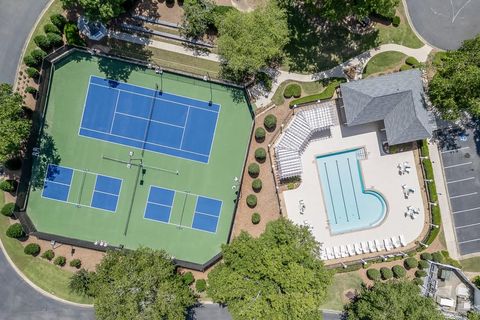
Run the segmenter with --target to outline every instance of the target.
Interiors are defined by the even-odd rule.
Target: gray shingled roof
[[[382,76],[341,84],[341,89],[346,117],[348,126],[359,125],[384,120],[388,143],[392,145],[430,138],[432,134],[431,118],[425,107],[423,97],[424,93],[420,70],[415,69]]]

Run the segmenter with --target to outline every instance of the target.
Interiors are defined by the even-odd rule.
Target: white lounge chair
[[[368,243],[366,242],[362,242],[361,244],[363,252],[366,253],[370,253],[370,251],[368,247]]]
[[[354,245],[355,251],[357,255],[362,254],[363,252],[361,245],[359,243],[355,243]]]
[[[350,245],[347,245],[347,248],[350,256],[352,256],[356,255],[355,249],[353,245],[352,244],[348,244]]]
[[[334,255],[336,259],[338,259],[342,257],[341,254],[341,252],[340,247],[336,246],[334,246],[333,249]]]
[[[325,249],[327,254],[327,258],[330,260],[334,259],[335,257],[333,251],[333,249],[329,247]]]
[[[374,241],[378,251],[383,251],[385,250],[385,246],[384,246],[383,242],[379,241],[380,240],[376,240]]]
[[[402,235],[399,235],[399,239],[402,246],[406,246],[407,244],[405,240],[403,233]]]
[[[344,258],[349,256],[347,248],[345,245],[341,245],[340,247],[341,253],[341,257]]]
[[[369,245],[370,252],[377,252],[377,249],[373,241],[368,241],[368,247]]]
[[[383,240],[385,247],[386,251],[388,251],[392,250],[392,245],[390,239],[384,239],[384,242]]]
[[[399,248],[401,245],[399,240],[398,237],[391,237],[392,245],[393,243],[394,248]]]

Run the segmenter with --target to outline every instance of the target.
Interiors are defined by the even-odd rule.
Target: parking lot
[[[468,129],[463,132],[448,133],[444,135],[444,139],[445,143],[440,143],[444,170],[449,196],[458,246],[461,254],[462,255],[480,252],[480,156],[477,149],[476,138],[472,129]]]

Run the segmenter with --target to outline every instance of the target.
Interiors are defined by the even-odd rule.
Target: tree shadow
[[[61,161],[61,157],[55,145],[55,142],[52,136],[45,132],[44,132],[41,138],[40,145],[40,154],[35,161],[34,168],[32,174],[31,185],[34,190],[38,189],[43,188],[44,182],[45,177],[47,173],[47,169],[49,164],[54,164],[58,165]],[[47,126],[46,123],[44,128]]]
[[[161,2],[162,1],[154,0],[144,0],[138,1],[132,0],[128,0],[127,3],[129,2],[133,2],[133,4],[126,7],[125,8],[127,12],[131,12],[136,15],[141,15],[149,18],[150,19],[157,19],[161,17],[160,13],[158,11],[159,2]]]

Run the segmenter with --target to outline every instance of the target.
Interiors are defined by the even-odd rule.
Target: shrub
[[[247,205],[251,208],[254,208],[257,204],[257,197],[255,195],[251,194],[247,196],[246,201]]]
[[[411,257],[404,260],[404,265],[407,270],[409,270],[417,267],[418,266],[418,262],[415,258]]]
[[[248,167],[248,172],[251,177],[256,177],[258,176],[260,172],[260,168],[258,164],[256,163],[251,163]]]
[[[39,245],[35,243],[31,243],[27,245],[26,245],[24,249],[24,253],[28,255],[36,256],[40,253],[40,249],[41,250]]]
[[[393,277],[393,273],[392,270],[386,267],[382,267],[380,270],[381,276],[383,280],[388,280],[392,278]]]
[[[406,65],[402,65],[400,68],[400,71],[406,71],[412,69],[412,66],[405,64]]]
[[[28,76],[29,77],[35,80],[39,78],[39,71],[36,69],[32,67],[30,67],[26,69],[26,73]]]
[[[255,192],[259,192],[262,188],[262,183],[261,179],[257,179],[259,178],[252,180],[252,188]]]
[[[392,19],[392,24],[394,27],[398,27],[399,26],[401,21],[400,22],[400,17],[398,16],[394,16]]]
[[[441,252],[445,259],[445,263],[460,269],[462,269],[462,266],[460,262],[450,257],[448,251],[441,251]]]
[[[433,261],[439,263],[443,263],[441,264],[445,263],[445,258],[442,254],[441,252],[434,252],[432,255],[432,259]]]
[[[4,164],[5,167],[10,170],[18,170],[20,169],[22,165],[22,161],[21,158],[17,157],[15,157],[7,160]]]
[[[2,190],[6,192],[13,192],[15,189],[15,181],[13,180],[4,180],[0,182],[0,190]]]
[[[198,279],[195,283],[195,288],[197,292],[204,292],[206,289],[206,280],[202,279]]]
[[[185,284],[189,286],[190,285],[195,281],[195,279],[192,272],[187,272],[182,275],[182,280],[184,283]]]
[[[270,114],[266,116],[264,120],[264,125],[266,129],[271,131],[271,130],[275,129],[277,122],[277,118],[272,114]]]
[[[1,210],[1,214],[5,216],[11,217],[13,214],[15,207],[15,203],[8,203],[4,205]]]
[[[332,98],[335,91],[340,85],[342,83],[346,81],[346,79],[342,78],[337,78],[333,80],[331,80],[331,81],[324,89],[323,91],[317,94],[306,96],[298,99],[292,100],[289,104],[290,107],[293,107],[295,105],[299,105],[317,101],[317,100],[321,100],[330,99]]]
[[[54,26],[56,26],[59,30],[63,30],[63,29],[67,22],[67,20],[63,15],[59,14],[54,14],[50,16],[50,20]]]
[[[84,40],[80,37],[78,28],[77,27],[75,23],[67,23],[65,26],[64,31],[66,40],[68,45],[86,46],[86,44]]]
[[[377,281],[380,280],[381,275],[379,270],[371,268],[373,269],[367,269],[367,277],[371,280]]]
[[[34,37],[34,41],[36,45],[40,48],[45,51],[49,51],[51,49],[52,45],[46,35],[38,35]]]
[[[254,212],[252,215],[251,220],[254,225],[256,225],[261,221],[261,217],[259,213],[258,212]]]
[[[260,147],[255,150],[255,159],[260,162],[264,162],[266,158],[266,150],[264,148]]]
[[[411,57],[408,57],[405,61],[406,64],[411,66],[416,67],[420,65],[419,61],[414,57],[410,56]]]
[[[432,260],[432,254],[427,252],[425,252],[420,255],[421,260]]]
[[[63,45],[63,39],[59,34],[53,33],[47,33],[46,36],[52,47],[59,47]]]
[[[36,95],[37,91],[37,89],[33,87],[29,86],[27,86],[25,90],[25,92],[33,95]]]
[[[29,67],[38,67],[39,64],[37,59],[36,59],[30,55],[25,55],[23,59],[24,64],[28,66]]]
[[[415,273],[415,277],[420,278],[425,277],[427,274],[428,273],[424,270],[416,270]]]
[[[285,98],[292,98],[290,97],[299,98],[301,95],[301,89],[300,85],[296,84],[297,83],[293,83],[288,85],[287,85],[285,89],[283,94]]]
[[[44,25],[43,29],[46,34],[50,33],[54,33],[60,35],[63,33],[54,25],[50,23],[45,25]]]
[[[81,260],[79,259],[74,259],[72,260],[71,260],[69,264],[70,266],[75,268],[80,269],[81,265]]]
[[[48,250],[44,252],[41,257],[50,261],[55,257],[55,254],[53,250]]]
[[[473,284],[474,283],[477,288],[480,288],[480,276],[475,276],[472,280]]]
[[[424,260],[420,260],[419,262],[418,260],[418,269],[423,270],[428,268],[429,267],[429,263],[428,262]]]
[[[414,278],[412,281],[413,283],[420,286],[423,285],[424,282],[423,279],[419,278]]]
[[[265,140],[266,134],[266,130],[261,127],[257,127],[255,131],[255,139],[259,142],[263,142]]]
[[[82,268],[82,269],[76,272],[70,279],[69,285],[69,289],[73,292],[79,294],[79,295],[90,296],[92,295],[90,285],[92,281],[92,278],[94,274],[93,272],[89,272],[86,270]]]
[[[26,235],[25,234],[22,226],[20,223],[16,223],[14,224],[9,226],[9,227],[6,232],[6,235],[11,238],[15,238],[16,239],[21,238]]]
[[[406,271],[404,267],[400,265],[396,265],[392,267],[393,276],[398,279],[404,277],[406,275]]]
[[[59,256],[55,258],[53,263],[58,266],[59,266],[63,267],[66,263],[66,258],[63,256]]]

